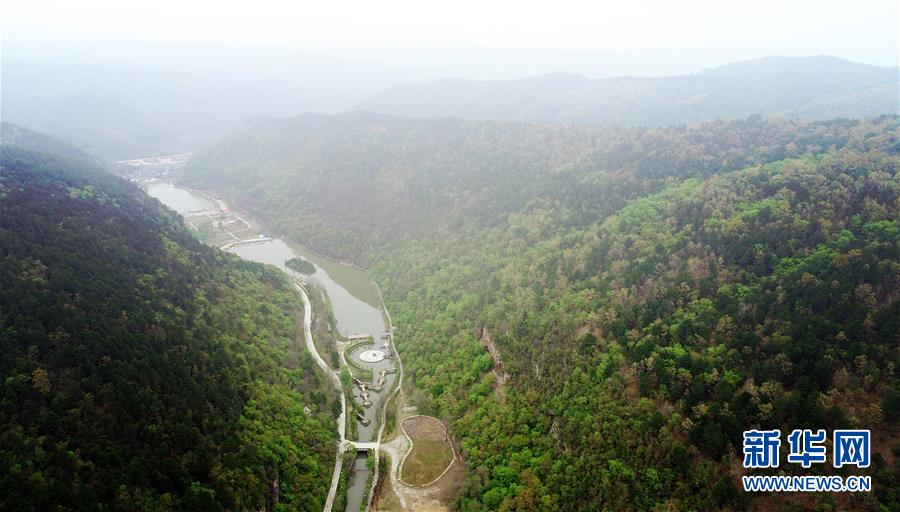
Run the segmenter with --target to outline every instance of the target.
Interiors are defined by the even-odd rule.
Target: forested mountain
[[[897,69],[855,63],[831,57],[822,56],[802,58],[773,57],[731,64],[690,75],[652,78],[634,77],[591,79],[577,75],[559,73],[517,80],[479,81],[448,79],[419,86],[397,86],[376,95],[357,105],[358,110],[424,117],[447,116],[468,118],[613,126],[658,126],[683,123],[691,124],[716,119],[734,119],[756,114],[816,119],[840,117],[858,118],[898,113],[898,93],[900,86]]]
[[[898,118],[812,122],[751,119],[658,129],[552,127],[483,121],[413,119],[369,114],[257,120],[190,162],[183,179],[192,185],[214,189],[263,217],[279,231],[330,254],[370,265],[383,288],[398,330],[396,339],[420,409],[449,421],[469,469],[469,481],[453,505],[460,510],[889,510],[897,508],[900,396],[896,367],[900,357],[900,205]],[[756,495],[739,492],[741,431],[750,428],[870,428],[874,434],[872,467],[857,473],[873,475],[873,494]]]
[[[188,45],[177,48],[168,46],[164,48],[134,48],[121,54],[128,56],[125,63],[90,64],[97,58],[94,52],[73,53],[63,59],[47,62],[12,57],[17,49],[5,51],[0,67],[3,71],[1,103],[4,120],[74,141],[99,157],[115,160],[189,152],[213,142],[250,117],[262,115],[292,115],[307,111],[339,112],[384,88],[409,79],[420,79],[422,71],[386,67],[370,60],[350,61],[272,47],[257,51],[230,46],[221,47]]]
[[[137,187],[85,163],[4,145],[0,154],[0,376],[0,509],[17,511],[114,510],[320,510],[331,478],[335,422],[327,391],[296,334],[296,314],[303,306],[281,273],[202,245],[183,228],[181,218]],[[33,140],[33,133],[20,132],[16,142]],[[11,128],[4,125],[4,142],[12,143]]]
[[[76,161],[87,164],[97,165],[98,163],[94,157],[66,141],[7,122],[1,122],[0,127],[0,145],[8,147],[15,147],[29,151],[41,153],[47,153],[62,158]]]
[[[215,81],[201,75],[133,69],[43,65],[12,59],[4,59],[2,65],[4,73],[2,103],[4,119],[37,130],[77,142],[103,158],[118,159],[184,152],[202,144],[210,143],[246,117],[258,115],[263,109],[245,107],[257,91],[251,91],[245,86],[221,79]]]
[[[541,125],[453,119],[419,119],[367,113],[332,116],[307,114],[287,119],[262,118],[249,122],[208,151],[195,153],[183,178],[186,184],[223,191],[240,205],[272,220],[279,231],[300,235],[313,247],[363,263],[384,243],[427,235],[437,227],[452,229],[506,224],[509,213],[536,208],[550,200],[567,207],[560,222],[589,223],[624,206],[626,200],[657,190],[671,178],[697,177],[809,153],[819,153],[831,147],[864,149],[871,124],[849,121],[807,122],[753,118],[731,122],[712,122],[697,128],[630,129]],[[882,120],[875,126],[879,131],[892,120]]]

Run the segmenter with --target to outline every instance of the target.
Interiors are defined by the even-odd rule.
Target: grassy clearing
[[[401,476],[404,482],[414,485],[423,485],[432,481],[442,474],[453,459],[453,452],[445,428],[436,418],[425,416],[417,416],[403,420],[401,426],[413,442],[412,450],[403,462],[401,469]]]

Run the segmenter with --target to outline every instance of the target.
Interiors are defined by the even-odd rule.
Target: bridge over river
[[[268,242],[271,241],[271,238],[266,236],[259,236],[261,237],[246,239],[230,241],[219,247],[222,251],[227,250],[237,246],[245,245]]]
[[[342,450],[345,451],[349,448],[354,448],[357,452],[377,451],[380,447],[380,442],[361,442],[344,439],[342,443]]]

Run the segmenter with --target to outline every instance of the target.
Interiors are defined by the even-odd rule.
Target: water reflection
[[[217,208],[216,204],[208,198],[191,192],[166,181],[156,180],[142,183],[148,194],[157,199],[165,205],[181,214],[200,211],[215,209]]]
[[[382,335],[387,328],[379,306],[380,302],[367,273],[357,268],[327,259],[310,252],[298,245],[290,245],[278,238],[271,241],[231,247],[230,252],[249,260],[273,265],[291,274],[300,275],[285,267],[285,261],[299,256],[310,261],[316,269],[312,275],[304,277],[324,288],[332,308],[340,335],[345,337],[355,334],[373,335],[377,345],[383,344]],[[219,208],[214,202],[204,196],[176,186],[167,181],[152,181],[143,183],[148,193],[169,207],[182,214]],[[377,436],[381,408],[395,381],[396,373],[387,374],[381,391],[370,390],[369,394],[372,404],[368,409],[356,408],[372,421],[368,426],[357,422],[358,432],[357,440],[365,442],[373,441]],[[346,511],[357,512],[361,506],[370,472],[367,467],[367,456],[361,453],[355,459],[353,465],[354,476],[347,490],[347,500]],[[373,380],[378,383],[382,370],[395,368],[394,359],[386,359],[376,363],[364,363],[363,366],[373,369]],[[355,349],[344,357],[358,359],[358,354],[371,345]],[[357,403],[361,403],[358,386],[353,386]]]
[[[354,334],[371,334],[376,337],[385,330],[385,326],[381,311],[352,294],[343,286],[334,280],[330,273],[311,260],[317,271],[306,279],[323,286],[328,296],[337,322],[338,332],[343,336],[348,336]],[[275,239],[270,242],[238,246],[229,251],[250,260],[271,264],[292,273],[285,266],[285,262],[299,255],[281,239]],[[356,272],[368,278],[362,270],[352,269]]]
[[[354,460],[353,464],[351,480],[347,488],[347,500],[345,510],[347,512],[356,512],[360,510],[365,494],[366,486],[370,472],[367,466],[367,454],[358,454]]]

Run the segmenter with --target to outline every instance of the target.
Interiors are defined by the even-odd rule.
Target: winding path
[[[396,384],[381,408],[381,424],[376,441],[367,443],[360,443],[346,439],[346,415],[347,407],[345,394],[338,373],[329,366],[317,351],[312,334],[312,307],[306,290],[295,280],[294,285],[301,297],[304,304],[304,335],[306,347],[318,365],[332,383],[341,400],[341,412],[338,418],[338,442],[336,448],[335,464],[331,483],[324,507],[322,512],[331,512],[339,485],[343,461],[343,448],[350,446],[373,451],[375,455],[375,469],[368,495],[367,512],[371,509],[374,493],[378,480],[378,465],[380,448],[386,421],[387,406],[396,393],[400,390],[403,376],[403,366],[392,335],[390,340],[398,368],[398,378]],[[380,287],[366,268],[350,265],[367,273],[378,294],[387,323],[388,332],[393,332],[391,321]],[[218,197],[207,192],[193,191],[204,195],[215,201],[219,209],[218,213],[230,213],[248,226],[251,224],[236,212],[230,211],[226,203]],[[236,245],[271,241],[269,237],[232,241],[219,248],[226,251]],[[217,211],[193,212],[195,216]],[[187,213],[185,219],[192,214]],[[229,231],[233,238],[237,237]],[[341,352],[342,360],[345,355]]]
[[[322,512],[331,512],[339,483],[343,460],[343,450],[349,446],[373,451],[375,455],[375,470],[368,496],[367,510],[371,510],[377,479],[377,471],[380,455],[381,442],[386,422],[386,412],[390,401],[400,389],[402,383],[403,367],[395,346],[392,347],[394,352],[398,368],[398,380],[394,388],[381,408],[381,424],[376,441],[368,443],[362,443],[346,439],[346,398],[338,375],[323,359],[315,347],[311,330],[312,314],[311,303],[306,292],[298,283],[294,282],[295,287],[301,296],[304,304],[304,336],[307,349],[314,358],[319,367],[326,373],[341,397],[341,413],[338,419],[338,434],[340,439],[336,451],[335,464],[330,489]],[[390,333],[392,326],[390,317],[382,298],[382,303]],[[380,299],[381,291],[373,280]]]
[[[381,408],[381,423],[376,442],[381,445],[386,422],[387,409],[390,405],[391,401],[397,393],[401,391],[404,372],[402,361],[393,336],[394,329],[390,315],[384,300],[382,292],[377,282],[367,269],[363,269],[368,275],[378,295],[387,323],[387,332],[391,333],[390,340],[391,346],[395,359],[398,372],[398,378],[394,388],[388,396]],[[371,511],[375,491],[378,481],[378,477],[380,458],[380,450],[375,450],[374,475],[368,497],[366,512]]]
[[[339,483],[340,479],[343,459],[342,452],[346,442],[345,433],[345,426],[346,400],[340,380],[336,372],[330,368],[318,352],[314,344],[311,329],[312,307],[309,299],[304,289],[295,281],[294,285],[300,294],[304,304],[304,325],[305,341],[307,349],[314,358],[319,366],[332,382],[341,398],[341,411],[338,421],[338,435],[340,442],[337,444],[335,462],[331,484],[326,500],[323,512],[331,512]]]

